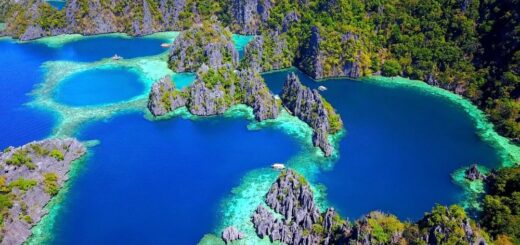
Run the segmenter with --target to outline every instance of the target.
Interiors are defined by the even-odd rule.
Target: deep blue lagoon
[[[317,180],[325,185],[330,203],[351,219],[355,219],[373,210],[380,210],[392,213],[403,219],[417,220],[436,203],[448,205],[461,201],[463,193],[461,188],[453,183],[451,175],[456,169],[476,163],[491,167],[498,167],[499,159],[494,149],[480,139],[471,119],[462,108],[443,98],[424,93],[412,88],[399,87],[391,88],[370,83],[345,79],[333,79],[317,83],[301,72],[297,72],[303,83],[313,88],[323,85],[329,89],[321,93],[336,109],[342,117],[347,131],[346,135],[339,144],[340,158],[333,168],[320,174]],[[280,93],[288,71],[263,74],[269,86],[275,93]]]
[[[60,103],[72,106],[86,106],[99,105],[113,103],[130,99],[144,92],[145,87],[136,73],[122,68],[103,68],[99,69],[94,69],[81,72],[72,75],[64,79],[60,84],[55,93],[56,100]]]
[[[148,121],[141,112],[116,116],[112,119],[90,122],[74,134],[82,140],[99,140],[100,144],[90,149],[90,154],[75,178],[71,179],[70,187],[56,217],[51,244],[194,244],[206,233],[214,231],[220,219],[218,210],[221,202],[250,170],[267,167],[274,162],[285,162],[302,150],[298,141],[275,129],[248,130],[246,119],[217,117],[193,121],[178,117],[160,121]],[[416,219],[436,203],[449,204],[460,202],[463,190],[453,183],[450,175],[455,169],[475,163],[496,167],[499,160],[494,149],[479,138],[470,117],[458,106],[444,99],[411,88],[401,87],[390,88],[371,83],[342,79],[316,83],[299,72],[305,84],[311,87],[326,86],[329,90],[321,92],[343,117],[347,133],[339,142],[340,158],[334,165],[318,174],[316,180],[327,188],[327,200],[344,215],[352,219],[375,209],[391,212],[404,219]],[[159,46],[166,39],[152,38],[130,38],[115,36],[98,36],[71,41],[54,48],[37,42],[19,44],[7,39],[1,39],[0,112],[0,146],[17,145],[51,136],[58,121],[53,113],[27,105],[34,97],[29,93],[44,79],[45,71],[41,65],[48,61],[94,62],[110,57],[116,53],[126,58],[133,58],[160,54],[167,51]],[[130,71],[94,69],[72,75],[60,86],[61,102],[77,107],[100,104],[129,99],[135,95],[145,93]],[[280,93],[287,71],[263,74],[273,92]],[[194,78],[194,74],[176,74],[172,77],[180,87],[187,86]]]
[[[145,120],[140,114],[131,114],[118,117],[107,122],[94,123],[84,128],[78,135],[81,140],[99,139],[102,143],[92,149],[92,156],[79,176],[73,182],[69,193],[57,220],[53,244],[196,244],[204,234],[212,231],[218,220],[217,214],[221,199],[227,195],[232,188],[240,183],[240,179],[248,170],[269,166],[272,162],[286,162],[299,148],[296,141],[283,133],[268,129],[250,132],[246,127],[248,122],[244,119],[217,118],[192,121],[179,118],[155,122]]]

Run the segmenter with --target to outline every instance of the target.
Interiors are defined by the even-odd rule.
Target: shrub
[[[52,173],[48,173],[44,174],[44,188],[45,192],[52,196],[56,195],[59,191],[58,181],[57,183],[58,177],[57,175],[58,174],[50,172]]]
[[[62,152],[61,151],[57,149],[53,149],[50,153],[50,156],[56,159],[56,160],[60,161],[64,160],[64,156]]]
[[[382,67],[382,71],[383,75],[388,76],[395,76],[399,75],[402,69],[402,68],[398,61],[394,59],[390,59],[385,62]]]
[[[21,177],[16,180],[13,181],[8,185],[12,188],[16,187],[21,190],[24,191],[26,191],[37,185],[37,181],[33,179],[26,179],[22,177]]]

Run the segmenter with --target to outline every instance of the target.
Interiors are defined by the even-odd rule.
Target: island
[[[45,208],[53,196],[57,195],[67,180],[72,163],[86,153],[86,148],[77,139],[66,138],[64,139],[50,139],[29,143],[20,147],[9,147],[0,153],[0,164],[2,171],[0,178],[1,229],[0,230],[1,244],[22,244],[32,234],[31,228],[41,220],[48,212]]]

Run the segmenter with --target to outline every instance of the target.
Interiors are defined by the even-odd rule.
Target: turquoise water
[[[243,57],[245,51],[244,50],[244,49],[247,45],[254,37],[253,35],[243,35],[233,34],[232,39],[238,52],[239,52],[239,56],[240,58]]]
[[[122,68],[107,68],[103,69],[93,69],[71,75],[62,81],[55,92],[55,97],[57,102],[71,106],[87,106],[107,104],[127,100],[144,92],[144,87],[143,82],[139,81],[139,76],[135,73]]]
[[[172,76],[172,80],[173,80],[177,89],[182,89],[187,87],[193,83],[196,78],[196,74],[194,73],[177,73]]]
[[[47,2],[54,7],[59,10],[60,10],[65,6],[66,2],[67,1],[58,1],[48,0]]]
[[[220,205],[241,191],[232,189],[240,186],[259,170],[265,172],[273,162],[306,161],[302,157],[310,155],[300,141],[287,132],[269,127],[256,130],[242,117],[215,117],[191,120],[178,117],[157,121],[149,121],[144,113],[145,101],[127,105],[129,110],[116,114],[96,109],[98,105],[146,96],[149,80],[163,75],[166,65],[160,56],[144,57],[164,53],[160,45],[166,38],[130,38],[112,35],[74,39],[56,44],[37,42],[19,44],[7,39],[0,40],[0,49],[5,51],[0,58],[0,93],[1,103],[0,146],[17,145],[52,135],[58,122],[84,117],[79,130],[65,131],[84,140],[99,140],[100,145],[90,148],[90,154],[69,184],[63,201],[53,208],[49,217],[56,217],[46,224],[49,231],[38,237],[50,244],[194,244],[206,233],[215,231],[223,224],[221,208],[233,210]],[[303,82],[313,88],[323,84],[329,89],[322,93],[342,115],[347,132],[338,144],[339,160],[325,166],[312,178],[313,184],[323,184],[327,201],[351,220],[374,209],[392,212],[404,219],[416,219],[436,203],[449,204],[458,203],[463,196],[462,189],[452,182],[451,173],[462,166],[479,163],[489,167],[497,166],[499,159],[495,150],[479,138],[475,126],[467,114],[458,106],[442,98],[407,87],[387,87],[372,83],[341,79],[317,83],[300,73]],[[88,69],[82,69],[60,81],[58,87],[50,87],[55,100],[68,105],[64,108],[41,101],[36,106],[29,104],[34,98],[31,93],[47,74],[41,65],[45,63],[55,72],[74,72],[72,68],[93,65]],[[263,74],[273,92],[279,93],[285,79],[286,71]],[[194,80],[194,73],[172,75],[179,89],[187,86]],[[126,58],[120,62],[102,61],[115,53]],[[264,193],[268,190],[258,189],[250,193]],[[111,64],[110,69],[101,69],[107,62]],[[59,117],[47,110],[57,110]],[[60,60],[71,61],[62,66]],[[143,68],[127,70],[136,66]]]

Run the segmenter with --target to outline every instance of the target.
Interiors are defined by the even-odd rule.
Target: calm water
[[[56,101],[65,104],[73,106],[86,106],[106,104],[127,100],[144,92],[145,87],[136,73],[120,68],[93,69],[71,75],[62,81],[55,94]]]
[[[240,178],[250,170],[286,161],[300,149],[295,140],[280,132],[269,129],[248,132],[245,119],[227,119],[220,117],[198,121],[193,121],[177,118],[156,122],[146,121],[141,114],[126,114],[107,121],[94,122],[84,126],[76,135],[82,140],[98,139],[102,143],[92,149],[91,157],[85,164],[85,168],[71,184],[71,189],[56,220],[53,244],[195,244],[204,234],[216,227],[219,202],[236,186],[240,185]],[[405,88],[389,88],[348,80],[337,80],[321,83],[302,77],[307,86],[316,87],[322,84],[330,89],[322,93],[342,115],[348,133],[340,142],[340,159],[332,169],[319,175],[318,180],[326,186],[330,203],[352,219],[374,209],[379,209],[397,214],[401,218],[416,219],[436,203],[450,204],[458,202],[462,190],[451,183],[450,174],[457,168],[476,162],[491,166],[498,162],[493,150],[478,139],[471,121],[461,109],[442,99]],[[50,136],[55,120],[52,113],[35,110],[24,104],[32,100],[28,94],[43,77],[42,63],[51,60],[64,60],[92,62],[117,54],[127,58],[158,54],[165,51],[160,45],[164,40],[157,39],[108,37],[88,38],[66,44],[59,48],[51,48],[37,43],[17,44],[5,39],[0,42],[0,68],[2,72],[0,79],[0,146],[17,145]],[[96,99],[93,104],[106,103],[125,92],[122,100],[138,93],[131,74],[125,71],[112,71],[94,70],[71,77],[59,88],[71,105],[86,105],[85,100]],[[285,79],[286,71],[264,75],[272,91],[279,92]],[[173,78],[180,88],[193,81],[193,74],[176,74]],[[111,89],[103,90],[108,80],[113,81]],[[93,96],[86,96],[92,88],[98,88]]]
[[[66,2],[67,1],[58,1],[48,0],[47,2],[54,7],[59,10],[60,10],[65,6]]]
[[[348,133],[340,142],[340,158],[332,170],[321,174],[318,180],[327,187],[328,199],[342,214],[354,219],[373,210],[381,210],[395,214],[403,219],[418,219],[436,203],[445,204],[455,204],[461,199],[462,189],[452,183],[450,175],[455,169],[475,163],[491,166],[498,164],[498,158],[494,150],[478,138],[471,120],[462,109],[444,99],[422,93],[410,88],[388,88],[346,79],[316,83],[300,72],[299,77],[307,86],[315,88],[323,84],[329,89],[321,94],[334,106],[341,115]],[[278,72],[264,75],[271,89],[277,93],[281,91],[287,72]]]
[[[79,135],[81,140],[99,139],[102,144],[93,148],[93,157],[88,162],[86,168],[75,181],[64,205],[64,212],[58,217],[53,244],[196,244],[204,234],[213,230],[217,220],[217,209],[222,198],[226,196],[232,188],[240,183],[240,179],[248,170],[268,166],[274,162],[285,161],[299,149],[296,141],[282,133],[272,130],[248,131],[246,127],[248,122],[242,119],[213,119],[198,121],[192,121],[179,118],[157,122],[146,121],[139,113],[119,117],[108,122],[95,123],[85,128]]]

